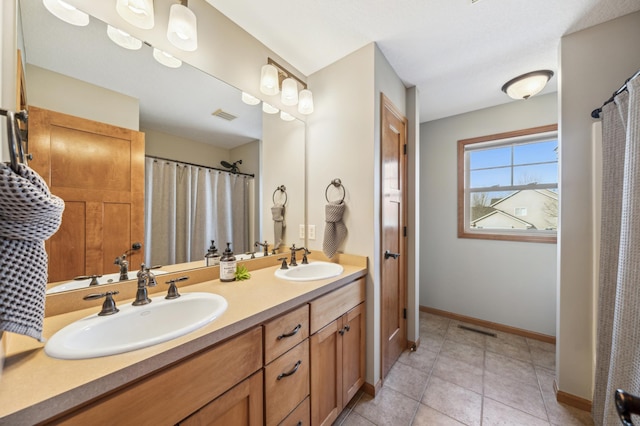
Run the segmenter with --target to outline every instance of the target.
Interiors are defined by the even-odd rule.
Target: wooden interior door
[[[66,203],[60,230],[45,243],[49,258],[48,281],[53,282],[71,279],[76,276],[85,275],[117,273],[119,269],[114,260],[130,248],[134,242],[144,242],[144,134],[139,132],[31,106],[29,110],[29,148],[33,158],[29,165],[44,178],[52,193],[62,198]],[[131,271],[138,269],[143,258],[143,250],[139,250],[128,258]]]
[[[382,94],[381,131],[382,138],[381,147],[381,245],[383,253],[381,253],[381,286],[382,378],[386,377],[389,370],[407,346],[406,314],[407,274],[405,226],[406,222],[406,142],[407,120],[386,97]]]

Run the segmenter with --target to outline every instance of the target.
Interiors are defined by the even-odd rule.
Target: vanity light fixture
[[[139,50],[142,46],[142,41],[135,38],[129,34],[125,32],[110,25],[107,25],[107,35],[113,42],[122,47],[131,50]]]
[[[295,117],[288,113],[284,111],[280,111],[280,118],[285,121],[291,121],[295,120]]]
[[[265,102],[263,102],[262,107],[263,112],[270,114],[275,114],[279,112],[280,110]]]
[[[116,5],[116,11],[123,19],[132,25],[142,29],[150,29],[154,27],[154,15],[153,0],[117,0]]]
[[[273,96],[281,92],[281,101],[283,105],[291,106],[298,105],[298,111],[303,114],[309,114],[313,112],[313,99],[312,92],[307,88],[307,84],[285,68],[269,57],[267,63],[261,70],[260,89],[263,94]]]
[[[260,103],[261,102],[260,99],[257,98],[245,92],[242,92],[242,100],[245,104],[252,105],[256,105]]]
[[[70,24],[77,26],[85,26],[89,24],[89,15],[79,10],[73,6],[62,0],[43,0],[44,5],[48,11],[58,18]]]
[[[515,100],[526,99],[540,92],[554,74],[552,70],[539,70],[537,71],[527,73],[514,78],[506,83],[502,87],[502,91]]]
[[[168,67],[173,68],[177,68],[182,65],[182,61],[170,54],[160,50],[154,47],[153,52],[153,57],[160,63]]]
[[[180,0],[180,3],[173,4],[170,9],[169,21],[168,23],[167,36],[170,42],[176,47],[185,51],[195,51],[197,48],[197,19],[195,14],[188,7],[187,0]]]

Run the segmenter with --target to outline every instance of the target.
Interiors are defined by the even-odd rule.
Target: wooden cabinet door
[[[339,333],[342,322],[341,317],[326,326],[310,337],[311,345],[310,353],[311,361],[311,425],[330,425],[338,416],[343,408],[342,393],[342,339]]]
[[[342,334],[343,358],[342,380],[343,404],[346,405],[352,399],[364,383],[365,377],[365,335],[366,331],[365,314],[365,309],[364,302],[345,314],[342,318],[342,329],[345,332]]]
[[[30,166],[43,177],[52,192],[66,202],[60,230],[45,243],[49,259],[48,281],[52,282],[66,280],[82,275],[117,273],[119,269],[114,263],[115,258],[131,248],[133,242],[144,242],[144,134],[139,132],[35,107],[29,107],[29,150],[33,157]],[[138,269],[143,258],[142,249],[129,258],[131,271]]]
[[[263,422],[263,373],[261,371],[248,378],[180,423],[180,426],[226,426],[230,425],[239,426],[262,426]]]

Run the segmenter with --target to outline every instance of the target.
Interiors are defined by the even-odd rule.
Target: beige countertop
[[[273,275],[278,266],[270,266],[251,271],[250,280],[224,283],[216,279],[181,287],[182,292],[207,292],[219,294],[228,300],[228,307],[224,314],[211,323],[184,336],[153,346],[117,355],[81,360],[61,360],[48,357],[44,352],[44,345],[30,338],[9,333],[7,337],[7,355],[0,382],[0,424],[20,425],[37,423],[57,415],[199,351],[260,324],[265,321],[366,275],[367,263],[364,257],[342,255],[340,262],[344,268],[342,275],[330,279],[307,282],[295,282],[278,279]],[[44,318],[44,337],[48,338],[65,326],[78,319],[97,313],[100,308],[91,307]],[[164,296],[166,286],[162,286],[163,293],[153,293],[152,297]],[[131,299],[117,303],[130,303]]]

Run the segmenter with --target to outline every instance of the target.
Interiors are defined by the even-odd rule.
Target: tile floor
[[[461,425],[485,426],[494,425],[594,425],[589,413],[556,402],[553,387],[555,364],[555,345],[468,324],[473,328],[496,332],[497,338],[458,328],[459,321],[420,312],[420,346],[416,352],[404,352],[389,373],[380,392],[375,399],[363,393],[357,394],[333,425],[339,426],[404,425],[436,426]]]

